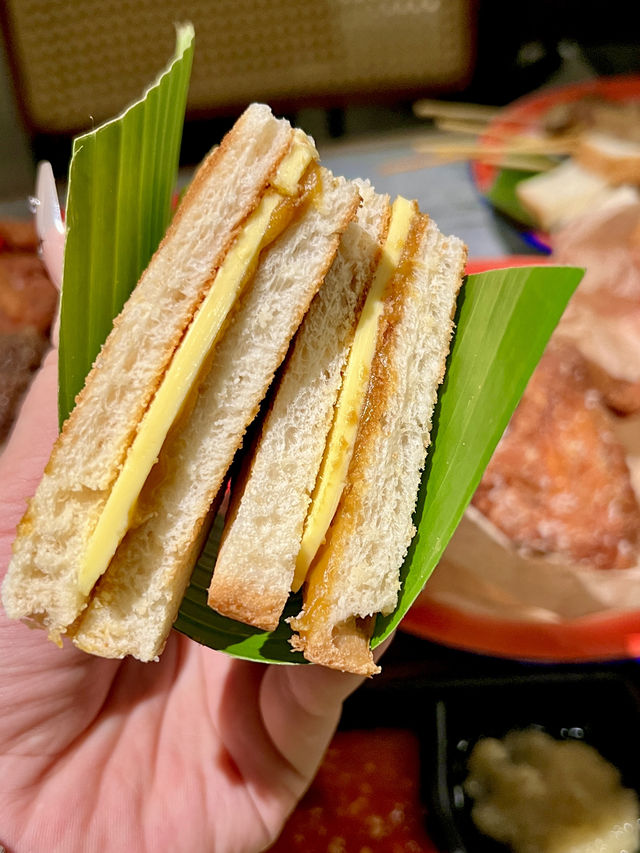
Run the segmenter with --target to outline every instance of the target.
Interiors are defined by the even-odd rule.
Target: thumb
[[[314,775],[340,719],[343,701],[364,681],[362,677],[340,672],[315,665],[302,666],[270,666],[261,684],[260,703],[264,725],[275,746],[287,761],[299,772],[301,779],[309,783]],[[373,653],[376,659],[380,658],[389,644],[388,639]],[[300,796],[305,791],[301,784]]]

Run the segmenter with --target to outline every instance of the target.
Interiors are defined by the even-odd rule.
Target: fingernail
[[[48,161],[41,161],[38,165],[36,181],[36,194],[33,200],[36,230],[41,243],[42,258],[55,285],[59,288],[61,284],[64,244],[65,228],[61,215],[57,189],[51,165]]]
[[[35,220],[37,233],[40,240],[44,241],[53,229],[60,234],[64,234],[64,226],[61,215],[56,185],[51,164],[47,161],[41,161],[37,168],[35,204]]]

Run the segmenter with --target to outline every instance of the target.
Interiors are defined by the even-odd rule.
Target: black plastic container
[[[412,730],[421,742],[421,793],[428,812],[429,833],[444,853],[504,853],[505,847],[478,833],[471,819],[471,803],[463,788],[469,754],[480,737],[502,737],[512,730],[537,727],[558,739],[574,738],[584,740],[621,771],[623,785],[640,792],[640,671],[634,662],[616,666],[560,666],[542,667],[491,661],[476,656],[452,657],[434,674],[400,672],[393,666],[386,676],[375,678],[350,698],[345,705],[341,729],[394,727]],[[460,677],[452,676],[452,663],[461,662]]]

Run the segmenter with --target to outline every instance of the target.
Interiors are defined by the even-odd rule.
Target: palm
[[[111,661],[90,657],[69,646],[61,650],[46,642],[42,633],[8,621],[0,614],[0,813],[3,817],[0,842],[17,851],[165,850],[258,851],[270,842],[309,781],[338,719],[341,700],[357,683],[357,679],[313,667],[269,667],[233,660],[173,634],[158,665]],[[6,567],[15,524],[41,473],[55,433],[54,360],[50,360],[38,378],[13,441],[0,461],[0,572]]]

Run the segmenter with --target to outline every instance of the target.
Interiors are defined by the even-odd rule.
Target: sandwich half
[[[253,452],[233,488],[222,541],[209,592],[209,604],[224,615],[267,629],[275,628],[290,593],[303,587],[303,609],[293,621],[293,643],[310,661],[367,675],[377,671],[368,645],[376,613],[391,613],[398,598],[400,568],[414,533],[412,517],[426,454],[438,387],[443,379],[452,331],[456,300],[466,261],[466,247],[456,238],[444,237],[415,204],[399,197],[391,207],[388,200],[361,184],[363,203],[357,218],[346,231],[336,260],[298,333]]]
[[[69,633],[80,648],[109,657],[135,656],[146,661],[159,655],[175,617],[223,478],[300,322],[333,260],[341,236],[360,204],[356,187],[320,168],[312,141],[261,105],[252,105],[198,171],[160,246],[117,320],[57,441],[42,481],[19,527],[13,556],[3,588],[3,600],[8,616],[36,621],[56,640]]]
[[[335,259],[298,332],[255,447],[234,481],[222,541],[208,595],[209,605],[224,615],[269,631],[276,628],[294,583],[295,566],[300,550],[304,524],[326,446],[345,366],[367,291],[379,262],[390,217],[389,198],[376,194],[368,184],[358,184],[363,201],[355,220],[347,227]]]

